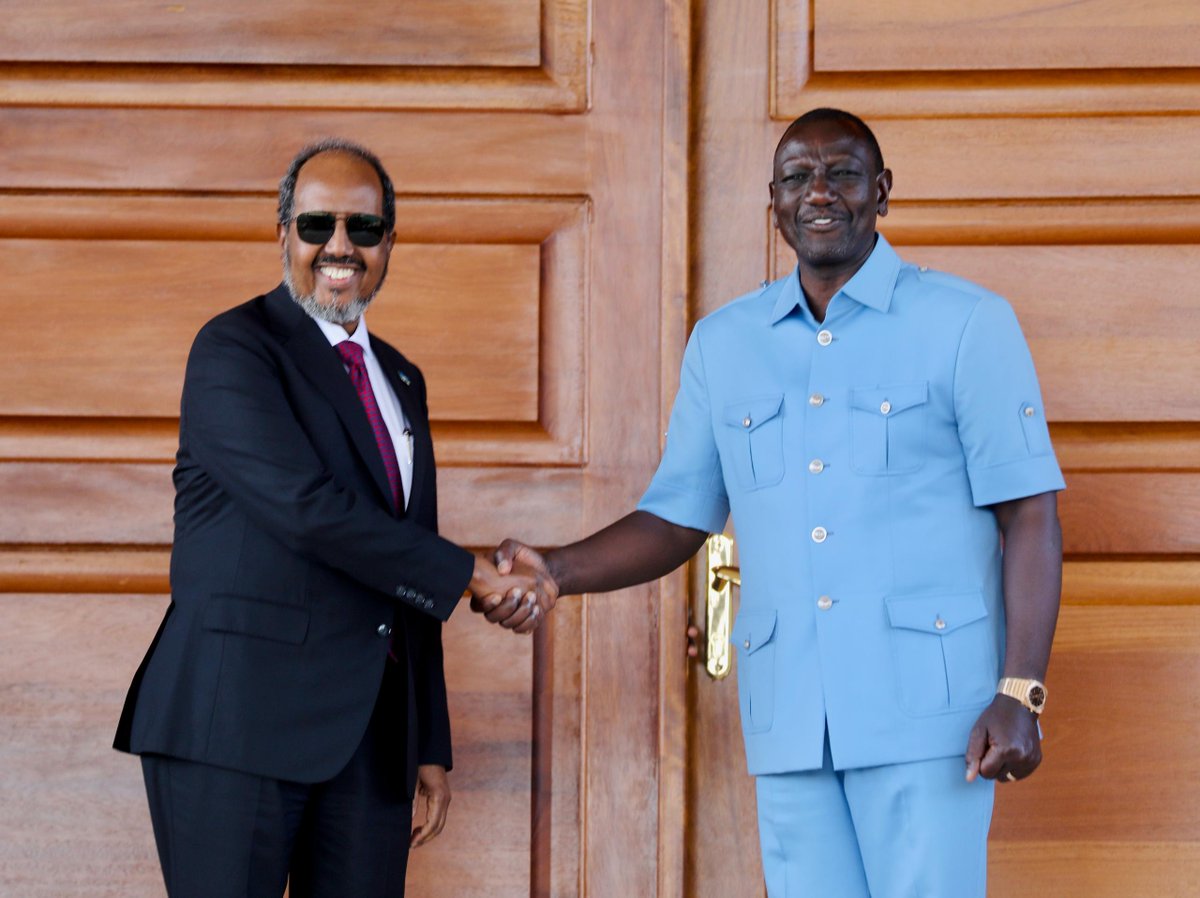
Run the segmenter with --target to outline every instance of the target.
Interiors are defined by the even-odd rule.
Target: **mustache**
[[[365,267],[358,259],[353,256],[342,256],[324,255],[319,257],[313,262],[314,268],[323,265],[329,265],[347,267],[352,267],[362,269]]]

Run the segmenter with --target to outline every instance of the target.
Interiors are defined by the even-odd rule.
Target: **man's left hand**
[[[444,828],[451,796],[446,768],[439,765],[420,765],[418,769],[418,779],[417,788],[418,796],[424,796],[426,803],[426,821],[418,827],[414,827],[410,842],[410,847],[417,848],[435,838]]]
[[[969,736],[966,754],[966,781],[971,782],[979,776],[1004,782],[1027,778],[1041,762],[1042,754],[1036,716],[1018,701],[1007,696],[997,695],[976,722]]]

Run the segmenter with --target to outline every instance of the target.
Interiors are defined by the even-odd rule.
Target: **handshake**
[[[550,572],[545,558],[529,546],[508,538],[494,551],[492,561],[477,556],[474,571],[468,587],[472,611],[483,614],[487,620],[520,634],[532,633],[555,606],[559,593],[559,586]]]

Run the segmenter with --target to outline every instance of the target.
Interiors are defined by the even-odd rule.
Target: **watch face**
[[[1040,686],[1035,685],[1030,688],[1028,695],[1029,700],[1033,706],[1039,708],[1045,703],[1046,695],[1044,688]]]

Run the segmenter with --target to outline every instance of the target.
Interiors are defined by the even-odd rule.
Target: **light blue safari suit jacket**
[[[1065,487],[1053,452],[1032,360],[1013,311],[1003,299],[965,280],[906,264],[881,235],[869,260],[833,298],[823,323],[816,322],[802,297],[797,273],[732,302],[697,323],[688,343],[662,462],[638,507],[676,524],[719,533],[732,512],[743,578],[740,607],[733,629],[741,712],[749,770],[761,774],[821,768],[826,726],[835,768],[846,769],[950,756],[964,752],[970,727],[993,696],[1003,659],[1004,621],[999,530],[989,505]]]

